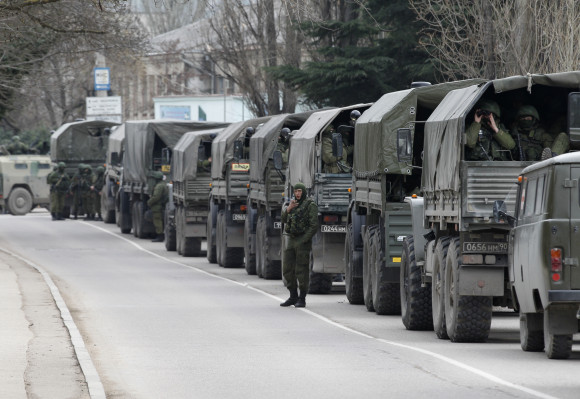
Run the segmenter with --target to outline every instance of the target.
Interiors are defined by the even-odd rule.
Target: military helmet
[[[354,121],[356,121],[361,115],[360,111],[356,110],[352,110],[350,114],[350,119]]]
[[[293,190],[295,190],[299,189],[303,191],[303,193],[306,193],[306,187],[303,183],[299,182],[293,186]]]
[[[154,179],[158,180],[162,180],[163,178],[163,173],[160,171],[153,171],[151,175]]]
[[[280,137],[281,137],[287,140],[291,132],[291,130],[289,128],[285,127],[280,131]]]
[[[255,133],[255,129],[251,126],[246,128],[246,137],[251,137]]]
[[[99,174],[104,172],[105,168],[103,166],[99,166],[95,169],[96,173],[100,173]]]
[[[477,107],[478,108],[482,110],[491,112],[492,113],[497,117],[501,117],[501,111],[499,106],[496,101],[490,100],[482,100]]]
[[[17,135],[14,135],[12,138],[13,141],[19,141],[20,139],[21,138]]]
[[[534,106],[530,105],[522,105],[518,110],[516,114],[516,118],[519,118],[525,116],[531,116],[537,120],[539,121],[540,119],[539,114],[537,110]]]
[[[60,169],[64,169],[66,166],[67,165],[63,162],[59,162],[58,164],[58,168]]]

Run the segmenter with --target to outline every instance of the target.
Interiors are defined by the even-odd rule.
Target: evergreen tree
[[[433,81],[435,70],[426,52],[419,47],[417,31],[421,28],[415,21],[415,16],[408,6],[408,0],[393,0],[386,2],[379,0],[369,0],[359,3],[352,3],[352,19],[343,21],[333,20],[318,24],[306,23],[300,24],[305,36],[311,39],[314,50],[311,61],[303,63],[302,68],[286,65],[269,69],[273,76],[292,86],[310,102],[320,106],[343,106],[358,103],[376,101],[383,93],[407,88],[412,81],[423,80]]]

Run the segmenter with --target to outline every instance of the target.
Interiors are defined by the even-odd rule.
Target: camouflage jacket
[[[285,225],[284,232],[293,239],[298,239],[299,243],[302,244],[309,243],[314,235],[315,235],[318,228],[318,208],[315,202],[310,198],[306,198],[302,201],[300,201],[298,206],[288,213],[286,205],[282,211],[281,220]]]
[[[503,125],[498,120],[497,125],[499,130],[496,134],[487,126],[477,122],[473,122],[466,131],[466,144],[467,148],[466,155],[466,160],[476,161],[481,160],[510,160],[511,156],[510,151],[505,150],[512,150],[516,144],[514,140]]]
[[[159,212],[163,210],[165,206],[168,201],[168,193],[169,195],[168,187],[165,181],[160,181],[155,185],[154,189],[153,194],[148,201],[147,204],[151,209],[153,211]]]

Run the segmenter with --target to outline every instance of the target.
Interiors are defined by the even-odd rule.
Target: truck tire
[[[133,235],[139,239],[141,234],[140,230],[141,226],[140,217],[141,214],[137,208],[138,204],[140,204],[140,201],[135,201],[132,205],[132,216],[131,218],[133,226],[132,227],[133,231]]]
[[[345,240],[344,256],[345,262],[345,286],[347,298],[350,304],[364,304],[362,281],[361,277],[354,277],[354,268],[357,263],[358,262],[362,263],[362,257],[359,251],[355,251],[354,247],[353,232],[353,225],[349,224],[347,227],[347,232]]]
[[[332,290],[333,274],[329,274],[313,272],[313,255],[311,252],[310,256],[309,273],[309,285],[308,294],[329,294]]]
[[[251,236],[252,234],[251,223],[253,223],[253,218],[251,213],[256,212],[249,207],[244,225],[244,263],[245,269],[248,275],[256,275],[256,254],[251,252]]]
[[[546,309],[544,316],[544,349],[546,354],[549,359],[565,359],[569,358],[571,353],[572,347],[572,334],[558,335],[553,334],[549,333],[548,323],[549,317],[549,309]]]
[[[433,324],[435,333],[439,339],[448,339],[446,324],[444,300],[445,292],[445,264],[450,238],[448,237],[442,237],[437,241],[432,259],[433,265],[432,287],[431,291],[432,295],[432,310]]]
[[[111,189],[110,185],[113,183],[107,179],[103,188],[101,192],[100,200],[101,208],[101,213],[104,223],[108,224],[112,224],[116,222],[115,209],[108,209],[107,205],[108,203],[108,196]]]
[[[120,229],[123,234],[127,234],[131,233],[132,225],[131,215],[132,213],[130,205],[129,197],[124,191],[123,189],[120,189],[119,200],[120,216],[119,225]]]
[[[372,284],[373,306],[377,315],[401,315],[400,290],[400,286],[398,282],[391,282],[387,281],[387,271],[384,256],[384,240],[381,228],[378,225],[374,235],[374,257],[371,264],[373,270],[371,274],[372,278]]]
[[[431,301],[431,286],[422,287],[421,274],[421,269],[416,263],[414,244],[414,240],[413,236],[408,236],[403,242],[403,246],[400,275],[400,295],[402,318],[403,323],[407,330],[433,330],[432,306]]]
[[[224,237],[222,229],[222,220],[226,210],[219,210],[217,215],[216,232],[216,248],[217,262],[219,266],[223,267],[224,261],[223,262],[224,245],[225,247]]]
[[[32,208],[33,204],[33,199],[31,193],[25,188],[21,187],[13,188],[9,195],[7,202],[8,209],[11,214],[19,216],[24,215],[30,212]]]
[[[365,235],[363,250],[363,291],[364,303],[368,311],[373,312],[374,308],[372,300],[372,262],[374,258],[374,249],[373,240],[375,231],[378,225],[368,226]]]
[[[201,252],[201,238],[197,237],[187,237],[182,239],[182,256],[187,257],[195,257],[200,256]]]
[[[281,261],[275,260],[270,259],[269,252],[270,254],[270,246],[272,245],[270,236],[268,234],[268,227],[271,223],[269,216],[265,215],[263,218],[262,227],[262,243],[263,245],[261,249],[262,257],[262,274],[264,279],[270,280],[281,279],[282,274],[281,267]]]
[[[216,242],[216,234],[214,222],[214,218],[217,213],[217,209],[213,202],[210,199],[209,209],[206,226],[207,248],[207,258],[210,263],[217,263]]]
[[[449,243],[445,267],[445,295],[444,299],[445,307],[445,317],[448,336],[452,342],[485,342],[489,335],[491,325],[492,311],[492,297],[460,295],[458,286],[459,276],[459,271],[461,264],[461,247],[459,242],[459,238],[452,238]]]
[[[524,313],[520,315],[520,342],[522,350],[532,352],[539,352],[544,350],[543,314],[539,313]],[[531,325],[541,325],[543,329],[532,329]]]
[[[256,260],[256,273],[259,278],[263,278],[263,268],[262,270],[263,262],[263,245],[261,232],[262,228],[263,218],[262,216],[258,216],[256,226],[256,254],[255,252]]]
[[[175,251],[177,246],[176,229],[175,224],[177,220],[177,212],[178,208],[176,207],[174,211],[174,222],[170,224],[168,216],[169,211],[167,206],[164,214],[165,216],[164,227],[165,225],[165,246],[167,251]]]
[[[183,215],[181,212],[181,206],[177,205],[175,209],[175,242],[176,250],[179,255],[182,255],[183,251],[183,228],[182,219]]]

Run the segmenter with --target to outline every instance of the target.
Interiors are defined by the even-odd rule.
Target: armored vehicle
[[[130,219],[133,233],[136,237],[144,238],[154,234],[154,227],[152,221],[144,215],[148,209],[147,202],[152,194],[154,187],[154,179],[151,172],[162,171],[166,177],[170,172],[172,151],[179,139],[187,132],[198,130],[204,130],[224,126],[223,123],[178,121],[164,120],[151,120],[149,121],[131,121],[125,122],[125,136],[121,188],[119,192],[119,204],[122,232],[130,232],[122,228],[127,226]]]
[[[47,177],[52,171],[51,161],[49,156],[43,155],[4,155],[0,157],[0,209],[5,213],[10,213],[14,215],[24,215],[29,212],[35,206],[40,206],[47,207],[50,202],[50,188],[47,182]]]
[[[212,142],[212,156],[211,175],[212,179],[206,230],[207,246],[207,257],[210,263],[216,263],[224,267],[240,267],[244,265],[244,226],[246,217],[248,188],[250,180],[250,171],[249,150],[251,136],[264,124],[269,121],[271,117],[263,117],[232,124],[223,130]]]
[[[104,175],[105,182],[101,194],[101,214],[105,223],[117,223],[120,227],[121,219],[118,215],[119,213],[119,192],[122,169],[122,159],[124,151],[125,125],[123,124],[112,128],[112,132],[109,137],[109,141],[106,158],[106,163]],[[121,230],[131,230],[130,225]]]
[[[88,165],[94,169],[105,164],[109,137],[112,127],[119,124],[107,121],[84,121],[84,120],[65,124],[60,127],[51,135],[50,142],[50,156],[53,163],[65,162],[66,167],[65,171],[72,178],[77,171],[80,164]],[[65,198],[65,206],[64,215],[69,216],[72,199],[70,195]]]
[[[281,224],[280,220],[284,187],[286,181],[284,159],[287,164],[287,154],[291,131],[298,130],[314,111],[304,113],[276,115],[263,125],[252,137],[250,141],[250,179],[244,230],[244,249],[245,267],[248,274],[255,274],[266,279],[281,279]],[[277,168],[275,167],[273,157],[276,150],[280,155],[280,159],[284,162]]]
[[[498,201],[494,209],[494,222],[508,221],[513,227],[509,240],[509,274],[515,305],[520,313],[520,332],[521,346],[524,351],[540,351],[544,349],[548,357],[554,359],[569,358],[572,347],[572,336],[579,331],[578,312],[580,308],[580,270],[579,266],[580,250],[578,244],[580,236],[580,196],[578,183],[580,178],[580,152],[561,155],[535,164],[524,169],[518,179],[518,188],[515,197],[515,215],[506,215],[507,208],[504,201]],[[576,102],[575,107],[580,106],[580,102]]]
[[[568,95],[579,87],[580,71],[557,74],[518,76],[490,81],[450,92],[426,121],[423,141],[424,155],[421,187],[424,198],[409,198],[413,220],[413,235],[405,240],[403,247],[401,279],[403,322],[408,329],[430,329],[431,324],[439,338],[448,338],[455,342],[484,342],[489,335],[493,306],[514,307],[516,303],[510,288],[508,264],[509,228],[508,224],[495,222],[493,216],[494,201],[504,199],[514,181],[524,168],[535,161],[509,161],[518,149],[497,154],[496,160],[470,160],[466,133],[483,101],[498,103],[494,113],[508,126],[515,121],[516,109],[523,104],[536,106],[540,119],[548,131],[563,119],[564,125],[553,128],[557,132],[565,128],[566,107]],[[580,137],[575,133],[569,140],[575,146]],[[411,145],[409,138],[402,143],[401,149]],[[513,210],[515,203],[506,203],[507,210]],[[567,107],[570,115],[577,113],[577,109]],[[482,143],[481,132],[477,142]]]
[[[369,108],[371,104],[359,104],[346,107],[318,111],[309,118],[293,136],[289,155],[288,180],[286,187],[286,198],[291,198],[293,185],[299,182],[303,182],[319,209],[319,228],[312,241],[312,249],[309,293],[322,294],[331,292],[334,277],[344,274],[343,250],[346,231],[346,217],[350,199],[350,188],[352,184],[351,157],[344,148],[344,159],[328,165],[323,162],[326,156],[331,156],[332,134],[339,135],[345,147],[354,143],[354,128],[355,118],[351,119],[351,113],[357,117]]]
[[[420,190],[424,126],[425,121],[449,91],[470,84],[463,81],[437,85],[423,85],[406,90],[385,94],[360,117],[355,129],[354,171],[352,177],[352,200],[348,213],[348,223],[344,245],[346,275],[345,282],[347,298],[351,304],[365,304],[366,308],[379,314],[400,314],[400,288],[399,281],[402,243],[404,237],[411,233],[411,216],[408,204],[404,202],[405,196]],[[409,148],[408,158],[399,158],[399,141],[406,136],[414,137],[414,147]]]
[[[200,256],[202,240],[206,239],[206,228],[209,205],[208,200],[211,187],[211,147],[213,139],[224,129],[218,129],[189,132],[183,135],[176,145],[173,151],[171,170],[172,189],[170,190],[173,206],[167,210],[166,229],[166,249],[171,250],[176,249],[179,254],[185,256]]]

